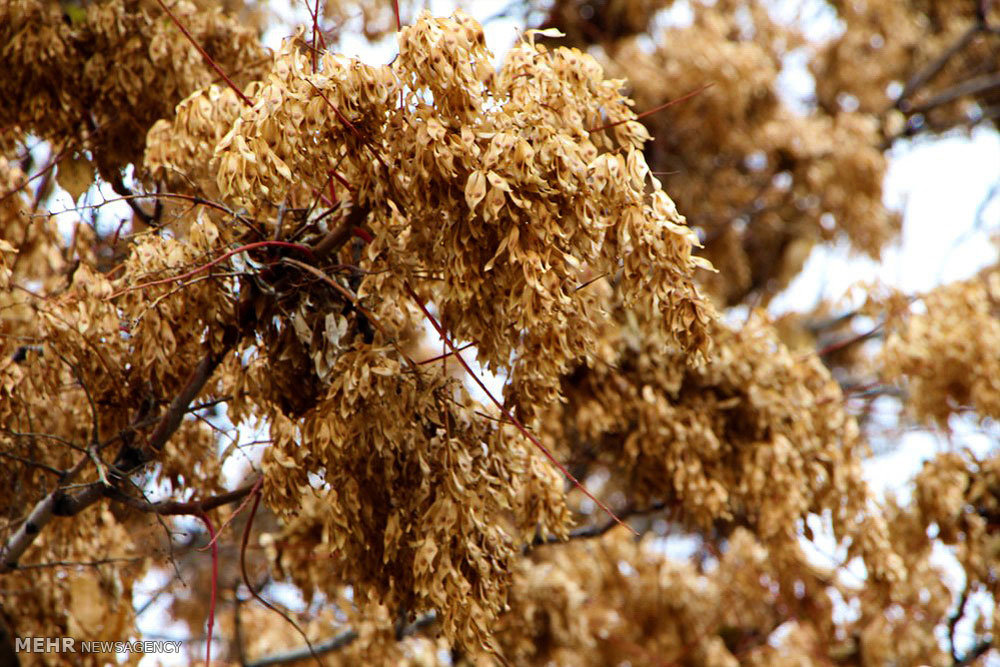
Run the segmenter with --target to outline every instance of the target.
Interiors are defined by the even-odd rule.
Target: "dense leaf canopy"
[[[900,234],[901,215],[884,204],[883,188],[892,147],[996,123],[1000,93],[1000,7],[989,0],[813,2],[838,28],[820,39],[807,12],[792,18],[768,0],[527,0],[487,18],[474,3],[438,18],[410,3],[326,1],[291,8],[238,0],[2,0],[0,12],[0,664],[106,664],[113,653],[17,653],[17,637],[129,640],[171,620],[186,630],[185,660],[230,664],[517,665],[986,665],[1000,640],[1000,448],[975,452],[960,441],[928,460],[901,498],[874,493],[863,474],[873,434],[917,429],[946,435],[960,421],[995,434],[1000,412],[1000,268],[995,264],[922,294],[875,285],[776,319],[765,307],[799,275],[808,256],[840,243],[875,261]],[[783,73],[803,56],[816,85],[813,98],[795,101],[780,90]],[[343,37],[360,34],[392,51],[388,65],[341,55]],[[481,20],[517,19],[524,30],[513,46],[489,43]],[[263,36],[290,12],[306,21],[271,50]],[[890,425],[872,410],[878,400],[895,406]]]

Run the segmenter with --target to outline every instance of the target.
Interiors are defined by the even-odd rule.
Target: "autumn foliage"
[[[542,665],[985,665],[996,653],[1000,583],[1000,454],[955,447],[928,460],[905,498],[876,495],[864,480],[875,397],[897,404],[894,427],[949,431],[956,419],[994,428],[1000,411],[1000,272],[995,266],[920,295],[880,288],[773,320],[764,307],[801,272],[809,253],[840,242],[875,260],[898,235],[902,218],[882,202],[889,149],[901,142],[996,122],[1000,12],[991,2],[829,2],[844,30],[822,41],[807,37],[808,18],[780,19],[766,0],[691,0],[689,22],[665,21],[669,0],[527,2],[507,7],[529,29],[502,55],[468,10],[437,18],[406,3],[307,2],[307,21],[272,51],[260,39],[279,12],[263,3],[141,0],[5,0],[0,15],[0,664],[103,664],[114,655],[14,653],[15,636],[126,640],[149,632],[146,614],[176,621],[187,630],[186,659],[229,664]],[[817,94],[803,109],[780,92],[779,77],[791,57],[807,52]],[[393,44],[388,65],[341,56],[338,41],[349,28]],[[958,588],[945,581],[942,548],[965,576]],[[502,379],[502,391],[481,383],[483,369]]]

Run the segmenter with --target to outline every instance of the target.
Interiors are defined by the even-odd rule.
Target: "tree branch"
[[[292,650],[276,653],[246,662],[246,667],[265,667],[290,663],[310,658],[312,654],[307,647],[300,647]],[[349,645],[359,637],[359,633],[353,629],[348,629],[329,638],[312,644],[316,654],[321,654],[333,652]],[[401,638],[413,635],[437,621],[437,616],[435,612],[430,612],[407,625],[398,633]]]
[[[959,598],[955,612],[948,620],[948,633],[951,657],[957,664],[958,658],[955,646],[955,630],[958,623],[964,615],[969,595],[969,582],[967,580]]]
[[[128,495],[117,489],[111,490],[108,495],[111,499],[125,504],[140,511],[162,515],[194,515],[240,501],[248,495],[255,487],[257,480],[252,482],[237,489],[198,501],[181,502],[177,501],[164,501],[153,503]]]
[[[908,113],[914,110],[908,99],[918,90],[926,84],[941,71],[951,58],[960,51],[966,48],[973,38],[983,30],[983,24],[978,22],[969,27],[958,39],[947,48],[934,60],[913,75],[907,83],[893,105],[902,112]]]
[[[102,482],[91,484],[75,495],[67,496],[62,485],[68,482],[80,472],[90,457],[86,457],[76,464],[61,481],[61,485],[38,502],[22,525],[0,550],[0,575],[16,569],[20,558],[54,516],[74,516],[105,496],[106,488]],[[223,350],[208,353],[192,372],[185,386],[160,418],[154,431],[147,440],[146,447],[138,448],[126,445],[119,453],[115,468],[129,472],[151,460],[154,453],[159,452],[180,425],[189,405],[200,392],[235,341],[235,335],[227,335]]]
[[[249,327],[253,318],[248,310],[245,317],[238,317],[239,326],[228,328],[223,337],[223,344],[220,350],[207,352],[190,375],[186,384],[156,422],[156,426],[143,446],[135,447],[127,440],[120,450],[112,468],[112,481],[117,481],[151,461],[162,449],[179,427],[192,402],[202,390],[226,355],[235,345],[244,326]],[[74,495],[67,495],[64,485],[79,473],[90,458],[89,454],[77,463],[60,481],[60,485],[36,504],[25,521],[0,549],[0,575],[16,570],[18,561],[54,516],[74,516],[107,495],[109,488],[100,482],[90,484]],[[335,232],[317,245],[318,256],[334,253],[351,236]],[[141,413],[133,426],[146,420],[149,415]],[[365,209],[360,207],[351,213],[360,217]],[[171,508],[176,509],[186,505],[182,503]],[[356,219],[349,216],[351,223]]]
[[[1000,86],[1000,74],[994,73],[989,75],[983,75],[966,80],[933,96],[925,103],[912,107],[911,112],[916,113],[925,113],[939,106],[946,104],[964,96],[977,94]]]
[[[19,570],[37,569],[41,569],[53,567],[94,567],[111,564],[132,563],[138,562],[144,560],[148,556],[139,556],[135,557],[129,557],[107,558],[88,561],[54,561],[17,566]]]
[[[534,547],[560,544],[577,539],[589,539],[602,536],[621,523],[611,520],[601,524],[579,528],[569,532],[568,541],[552,535],[544,537],[539,535],[535,537],[531,544],[525,546],[523,551],[526,555]],[[621,510],[618,515],[622,520],[630,517],[648,514],[665,509],[667,505],[666,501],[661,501],[647,507]]]

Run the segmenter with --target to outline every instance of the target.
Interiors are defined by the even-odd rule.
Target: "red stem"
[[[332,110],[339,120],[354,133],[358,140],[366,147],[370,150],[376,159],[387,173],[389,173],[388,167],[380,155],[370,143],[342,113],[327,97],[320,88],[307,79],[307,81],[321,97]]]
[[[572,484],[604,511],[614,521],[638,536],[638,532],[619,518],[611,509],[584,487],[560,461],[508,411],[503,406],[494,396],[457,351],[444,329],[409,285],[405,282],[405,288],[446,344],[452,351],[456,359],[469,375],[484,392],[506,418],[548,458]]]
[[[213,635],[215,610],[217,594],[218,566],[218,551],[216,541],[216,534],[211,520],[207,513],[201,512],[199,517],[205,525],[211,537],[211,551],[212,565],[211,588],[210,602],[207,626],[206,659],[206,667],[211,667],[211,650]]]
[[[189,41],[198,51],[206,62],[212,67],[246,105],[253,106],[253,102],[243,93],[222,69],[215,60],[211,58],[203,48],[193,37],[181,22],[175,16],[162,0],[155,0],[168,16]]]
[[[702,92],[714,84],[710,82],[693,91],[690,92],[680,97],[648,110],[635,116],[634,118],[629,118],[618,121],[602,126],[588,130],[588,132],[594,133],[606,130],[630,121],[639,119],[658,112],[669,107],[687,100]]]
[[[308,637],[297,623],[285,613],[260,596],[251,584],[246,568],[245,556],[251,530],[256,513],[262,495],[259,485],[256,491],[251,494],[253,501],[248,519],[243,533],[240,554],[240,567],[243,581],[252,596],[269,609],[280,615],[297,630],[304,640],[312,656],[321,667],[325,664],[316,652]]]
[[[354,227],[352,230],[352,234],[357,237],[361,239],[367,243],[371,243],[373,240],[373,236],[366,230],[360,227]]]
[[[46,166],[33,176],[29,177],[19,186],[1,196],[0,197],[0,204],[11,196],[19,192],[32,182],[50,172],[65,155],[70,151],[68,147],[60,151],[56,156],[51,158]]]
[[[108,300],[129,292],[157,285],[170,283],[186,279],[219,263],[238,253],[262,247],[271,246],[294,248],[306,254],[315,262],[315,255],[309,247],[299,244],[282,241],[262,241],[248,244],[232,250],[213,260],[182,275],[157,280],[124,289],[109,295]]]
[[[418,362],[417,365],[424,365],[448,358],[449,357],[473,346],[473,343],[467,343],[456,350],[452,352],[445,352],[440,355]]]
[[[254,484],[248,494],[237,508],[223,524],[220,529],[217,535],[212,538],[209,544],[199,550],[204,550],[214,546],[218,538],[226,528],[233,520],[244,508],[250,501],[254,495],[258,493],[263,481],[263,477],[260,477]]]
[[[310,12],[312,20],[312,65],[313,73],[316,73],[318,68],[317,53],[317,40],[318,26],[319,4],[319,0],[316,0],[315,4],[315,8],[310,8]]]

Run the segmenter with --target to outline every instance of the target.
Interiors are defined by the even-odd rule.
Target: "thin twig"
[[[620,524],[610,520],[602,524],[579,528],[570,532],[566,541],[554,535],[545,536],[537,535],[530,545],[526,545],[523,552],[528,553],[533,547],[553,545],[580,539],[590,539],[602,536]],[[666,508],[668,503],[661,501],[647,507],[632,509],[626,509],[618,514],[623,519],[635,516],[639,516],[656,512]]]
[[[253,103],[222,69],[219,65],[204,49],[194,38],[186,28],[171,11],[162,0],[155,0],[159,5],[188,40],[198,51],[209,66],[213,68],[216,72],[246,105],[252,107]]]
[[[310,651],[306,646],[290,650],[272,654],[245,663],[246,667],[267,667],[299,661],[310,657]],[[327,639],[314,643],[312,647],[316,653],[321,654],[333,652],[347,646],[359,638],[359,633],[353,629],[348,629]],[[417,618],[414,622],[403,627],[398,633],[401,638],[414,635],[437,621],[437,615],[434,611]]]
[[[179,276],[174,276],[137,285],[120,290],[108,296],[107,300],[113,299],[126,293],[158,285],[180,281],[204,271],[236,254],[263,247],[283,247],[297,250],[315,259],[312,249],[304,245],[279,241],[261,241],[240,246],[227,252],[207,263],[201,265]]]
[[[417,365],[425,365],[443,360],[472,347],[474,344],[470,342],[463,345],[453,351],[448,351],[431,358],[417,362]]]
[[[56,468],[46,464],[26,458],[4,451],[0,450],[0,455],[30,466],[39,468],[56,475],[62,477],[65,471]]]
[[[978,23],[972,25],[954,42],[936,58],[912,76],[902,90],[892,106],[906,113],[914,111],[908,100],[911,96],[938,74],[955,54],[966,48],[973,38],[982,31],[982,25]]]
[[[206,658],[206,667],[211,667],[211,649],[215,617],[215,612],[217,592],[218,572],[218,550],[215,540],[216,533],[212,522],[207,512],[201,511],[198,515],[201,520],[205,525],[208,532],[212,540],[211,557],[212,565],[210,599],[208,614],[207,625]]]
[[[627,118],[588,130],[591,133],[596,133],[612,128],[630,121],[637,120],[653,114],[685,101],[699,94],[715,84],[711,82],[680,97],[648,110],[637,115],[632,118]]]
[[[461,355],[456,352],[455,357],[466,372],[485,393],[499,410],[501,414],[517,428],[570,482],[614,520],[618,524],[623,526],[635,535],[639,534],[631,527],[626,524],[602,501],[595,496],[552,454],[550,450],[513,416],[493,394],[465,361]],[[453,352],[457,349],[442,326],[426,307],[424,303],[413,290],[409,283],[405,283],[404,287],[409,295],[415,302],[441,338]]]
[[[925,113],[937,107],[951,102],[961,97],[989,91],[994,88],[1000,87],[1000,73],[980,76],[964,81],[933,96],[926,102],[912,107],[910,111],[914,113]]]
[[[262,494],[259,489],[252,494],[253,499],[248,519],[244,529],[240,552],[240,569],[244,583],[252,596],[266,607],[283,617],[299,634],[305,642],[309,652],[304,658],[311,655],[321,667],[325,665],[302,628],[287,614],[265,599],[256,591],[251,583],[247,572],[245,558],[249,537],[260,500]]]

